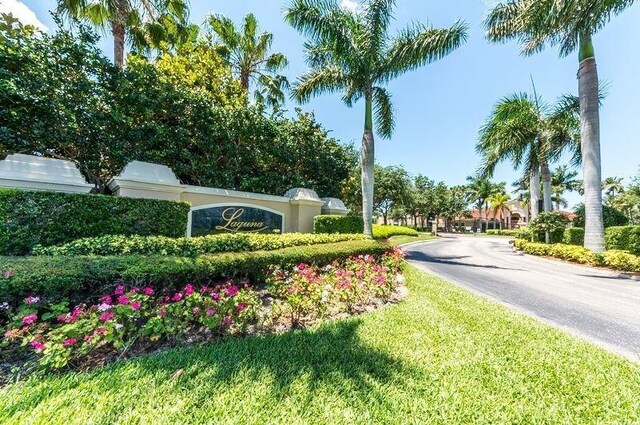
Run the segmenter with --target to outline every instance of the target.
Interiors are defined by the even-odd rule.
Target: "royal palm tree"
[[[605,26],[611,18],[632,5],[634,0],[510,0],[496,6],[489,14],[485,22],[488,38],[492,41],[502,42],[515,39],[520,43],[523,54],[530,55],[540,51],[547,45],[558,46],[560,55],[565,56],[577,50],[579,66],[578,71],[578,81],[581,125],[582,161],[585,196],[585,234],[584,247],[597,252],[604,252],[604,233],[602,209],[599,98],[598,78],[592,36]]]
[[[625,189],[623,183],[624,178],[616,177],[607,177],[602,183],[602,189],[605,193],[610,199],[614,198],[616,194],[622,193]]]
[[[578,191],[581,184],[580,180],[576,179],[577,175],[577,171],[569,171],[569,167],[567,165],[563,165],[556,168],[551,175],[551,182],[553,194],[553,200],[556,205],[556,208],[559,212],[561,204],[566,207],[568,204],[563,196],[566,191],[572,192],[574,191]]]
[[[74,19],[88,23],[97,28],[110,31],[113,37],[114,51],[114,63],[121,69],[124,65],[125,44],[127,40],[137,47],[147,47],[142,44],[151,43],[158,44],[167,34],[167,30],[170,26],[175,34],[180,32],[181,27],[186,35],[191,29],[187,23],[189,0],[58,0],[58,11]]]
[[[510,196],[503,192],[493,194],[488,200],[494,213],[494,217],[497,217],[499,212],[500,218],[500,228],[503,229],[504,219],[504,211],[509,209]]]
[[[371,0],[359,10],[353,11],[341,8],[337,0],[294,0],[285,11],[285,20],[310,39],[305,48],[310,71],[299,78],[294,89],[294,97],[301,102],[306,102],[313,96],[330,93],[343,92],[343,102],[350,107],[363,98],[365,106],[364,129],[361,152],[361,176],[363,203],[364,234],[371,237],[374,181],[374,114],[377,133],[384,138],[390,138],[394,128],[394,112],[390,93],[384,86],[398,76],[442,58],[460,46],[467,39],[467,25],[462,22],[455,23],[451,28],[438,29],[416,23],[394,37],[390,37],[389,30],[395,0]]]
[[[515,169],[524,168],[525,175],[529,180],[531,219],[538,215],[538,204],[540,197],[540,179],[542,179],[544,211],[552,211],[552,184],[549,164],[558,158],[567,148],[572,154],[574,163],[580,161],[579,137],[579,123],[577,115],[576,102],[568,95],[562,96],[554,107],[545,104],[534,92],[534,96],[523,93],[515,94],[502,99],[495,106],[489,118],[480,131],[480,137],[475,149],[482,155],[482,164],[479,172],[485,176],[492,176],[499,162],[510,160]]]
[[[285,54],[270,51],[273,41],[273,34],[266,32],[258,34],[258,23],[256,17],[252,14],[248,14],[244,17],[242,28],[236,28],[232,20],[222,15],[212,15],[207,18],[207,24],[214,36],[218,52],[232,70],[239,80],[241,85],[248,94],[252,83],[256,86],[254,97],[257,102],[276,107],[284,103],[285,97],[284,93],[290,86],[285,76],[277,74],[289,64]]]

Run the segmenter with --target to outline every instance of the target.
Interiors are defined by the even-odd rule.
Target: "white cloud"
[[[6,13],[11,14],[25,25],[32,25],[43,31],[47,31],[47,27],[39,20],[34,12],[26,5],[19,0],[0,0],[0,13]]]
[[[358,5],[357,1],[351,0],[342,0],[341,5],[340,3],[341,8],[348,10],[351,12],[356,12],[357,8],[358,10]]]

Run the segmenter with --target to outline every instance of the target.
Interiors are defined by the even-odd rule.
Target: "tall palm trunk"
[[[599,111],[598,76],[591,35],[587,34],[580,38],[580,43],[578,80],[580,104],[581,138],[583,173],[585,201],[585,230],[584,247],[598,253],[603,252],[605,248],[604,243],[604,235],[601,182],[601,164]]]
[[[530,221],[538,216],[538,208],[540,196],[540,179],[539,170],[537,169],[530,173],[530,206],[531,212]]]
[[[552,194],[551,175],[548,163],[546,161],[541,164],[541,171],[543,187],[543,209],[546,213],[552,211],[553,207],[552,198]]]
[[[371,94],[367,94],[365,101],[365,120],[364,131],[361,150],[361,159],[362,171],[361,178],[363,207],[364,235],[369,238],[373,237],[372,231],[373,209],[374,181],[374,162],[375,160],[374,147],[373,122],[372,117],[372,101]]]
[[[114,63],[118,68],[122,69],[124,65],[125,34],[125,29],[124,24],[117,20],[112,21],[112,33],[114,41]]]

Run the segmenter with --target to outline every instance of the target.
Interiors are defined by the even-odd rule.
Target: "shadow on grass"
[[[148,356],[110,365],[92,372],[50,377],[38,383],[30,382],[20,389],[22,394],[5,403],[4,408],[10,417],[22,410],[31,410],[38,404],[59,397],[68,397],[64,393],[79,386],[92,388],[92,396],[107,402],[110,409],[117,411],[137,403],[119,390],[120,383],[137,381],[152,378],[155,385],[164,387],[163,392],[201,390],[204,384],[206,391],[193,391],[204,403],[206,392],[210,394],[239,384],[248,390],[254,381],[266,390],[260,397],[276,399],[287,394],[304,376],[305,388],[302,397],[312,404],[316,391],[330,392],[340,397],[354,397],[372,399],[379,405],[385,405],[388,401],[378,389],[391,385],[402,391],[404,376],[417,376],[417,372],[397,358],[363,343],[356,333],[362,321],[358,318],[324,324],[317,328],[261,337],[228,340],[199,347],[174,349],[162,354]],[[181,371],[179,377],[175,376],[176,371]]]

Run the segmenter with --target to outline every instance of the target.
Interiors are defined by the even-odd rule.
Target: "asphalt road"
[[[620,277],[617,273],[526,255],[519,255],[514,253],[506,238],[497,238],[448,235],[437,241],[409,245],[405,247],[409,262],[476,293],[492,299],[584,338],[635,361],[640,361],[640,282]]]

